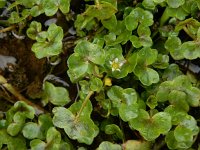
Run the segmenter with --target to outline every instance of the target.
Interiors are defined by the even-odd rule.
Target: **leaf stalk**
[[[90,91],[84,100],[82,105],[80,109],[75,118],[75,120],[76,122],[79,118],[82,112],[90,98],[94,93],[94,91]]]

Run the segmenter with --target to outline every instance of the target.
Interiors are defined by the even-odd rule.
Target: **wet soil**
[[[52,66],[47,58],[41,59],[36,58],[34,53],[31,50],[32,44],[35,42],[27,38],[20,40],[10,35],[0,40],[0,56],[12,57],[16,60],[15,64],[6,63],[8,64],[3,70],[0,66],[0,74],[17,90],[25,97],[29,100],[40,105],[41,100],[42,96],[42,86],[44,78],[49,74],[50,74],[61,79],[67,86],[63,85],[62,83],[55,80],[50,79],[52,83],[56,86],[63,86],[68,89],[72,103],[75,98],[76,100],[77,92],[77,86],[71,83],[67,74],[67,59],[71,53],[73,53],[74,38],[67,38],[67,40],[63,42],[63,53],[60,55],[61,61],[58,65]],[[0,86],[0,111],[6,112],[10,106],[12,106],[15,101],[16,103],[16,98],[14,97],[7,91]],[[51,106],[47,106],[47,109],[51,109]]]
[[[4,70],[0,69],[0,74],[4,76],[10,84],[14,86],[20,93],[25,93],[25,95],[31,97],[31,95],[35,95],[39,93],[41,93],[42,85],[42,81],[44,77],[47,73],[47,64],[46,59],[37,59],[34,54],[31,50],[31,47],[33,43],[33,41],[26,39],[20,40],[13,37],[7,37],[3,39],[0,39],[0,54],[3,56],[11,56],[15,58],[16,58],[16,64],[7,64],[7,66]],[[5,90],[0,89],[0,102],[2,107],[3,107],[3,103],[5,99],[9,99],[11,102],[12,100],[9,94],[5,94]],[[0,106],[0,110],[2,109]]]

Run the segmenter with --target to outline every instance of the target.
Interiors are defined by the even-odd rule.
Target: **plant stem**
[[[189,36],[194,40],[196,40],[196,37],[192,35],[189,31],[185,25],[183,28],[183,29],[187,34]]]
[[[90,91],[84,100],[82,105],[80,109],[75,118],[75,120],[76,122],[79,118],[82,112],[86,105],[89,100],[89,99],[94,93],[94,91]]]
[[[0,30],[0,33],[6,32],[10,31],[16,27],[15,25],[11,26],[10,26],[6,28]]]
[[[166,8],[165,9],[160,19],[160,27],[164,25],[170,17],[168,13],[169,9],[168,11],[169,8],[168,7]]]
[[[19,101],[23,101],[35,108],[36,113],[37,115],[45,112],[45,110],[41,107],[40,106],[35,104],[28,100],[19,93],[11,84],[7,83],[7,81],[1,74],[0,76],[0,84],[7,90],[16,97]]]

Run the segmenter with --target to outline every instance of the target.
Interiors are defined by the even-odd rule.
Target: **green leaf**
[[[168,147],[171,149],[187,149],[192,146],[193,142],[191,141],[184,142],[180,142],[176,141],[175,136],[174,138],[174,133],[175,132],[171,131],[166,135],[165,140],[166,142]]]
[[[99,65],[103,65],[105,60],[105,52],[99,45],[95,44],[93,44],[85,40],[83,40],[79,42],[76,46],[74,51],[79,54],[79,55],[85,59],[85,61],[90,61],[94,63]]]
[[[148,86],[154,83],[160,82],[159,81],[159,77],[158,73],[154,70],[150,68],[145,68],[142,70],[138,70],[136,69],[140,69],[136,67],[134,72],[139,78],[139,79],[143,85],[147,85]]]
[[[154,63],[156,61],[158,53],[156,49],[152,49],[148,47],[144,47],[138,52],[134,55],[137,55],[137,62],[136,66],[134,65],[135,66],[133,71],[134,73],[139,79],[142,83],[143,84],[148,86],[159,81],[159,77],[158,73],[154,70],[150,68],[148,68],[148,65],[150,65]],[[132,62],[136,63],[136,60]],[[129,60],[130,62],[130,57]]]
[[[188,17],[188,13],[181,7],[175,8],[167,7],[166,9],[168,14],[170,17],[174,17],[180,20],[184,20],[186,17],[187,15]]]
[[[193,116],[188,115],[184,118],[183,119],[180,123],[180,126],[183,126],[191,130],[193,135],[197,135],[199,131],[199,127],[197,126],[197,122]]]
[[[140,62],[144,64],[146,66],[153,64],[157,59],[157,57],[158,53],[156,49],[152,49],[147,47],[143,48],[138,52],[138,62]]]
[[[90,118],[84,116],[80,116],[77,121],[77,119],[73,113],[69,110],[62,107],[57,107],[53,109],[54,116],[53,119],[53,123],[56,127],[63,128],[65,128],[64,129],[66,133],[70,138],[75,140],[76,139],[79,141],[77,142],[84,143],[90,145],[93,141],[94,137],[96,137],[99,131],[98,128]]]
[[[21,22],[28,17],[30,13],[28,9],[24,9],[21,13],[21,17],[18,12],[15,11],[11,12],[10,18],[8,20],[9,23],[13,24]]]
[[[181,40],[177,37],[176,36],[173,36],[169,37],[165,43],[165,48],[168,50],[178,49],[181,44]]]
[[[57,131],[55,127],[50,127],[47,132],[46,137],[46,144],[45,142],[38,139],[35,139],[30,142],[31,149],[37,150],[41,149],[45,149],[48,148],[50,150],[58,150],[64,146],[64,145],[67,146],[69,145],[65,145],[68,143],[61,142],[61,136],[60,132]]]
[[[194,141],[194,136],[196,136],[197,135],[199,131],[199,127],[198,127],[195,119],[191,116],[186,114],[186,116],[182,117],[182,119],[177,127],[176,127],[174,131],[170,131],[166,136],[165,140],[169,148],[174,149],[187,149],[191,147]]]
[[[156,4],[152,1],[154,0],[143,0],[142,5],[147,9],[154,10],[156,6]]]
[[[60,27],[54,24],[51,24],[48,29],[47,32],[47,39],[44,41],[39,40],[35,43],[33,44],[32,49],[32,50],[35,54],[38,59],[40,59],[46,57],[58,55],[62,52],[62,43],[63,33],[63,29]],[[36,38],[37,40],[37,37]]]
[[[111,3],[105,2],[100,3],[102,4],[94,5],[90,5],[84,13],[83,15],[86,16],[96,17],[97,19],[102,20],[108,19],[112,17],[117,11],[117,10]]]
[[[90,86],[90,85],[89,81],[84,80],[80,80],[82,81],[79,81],[79,84],[81,88],[81,90],[80,98],[84,99],[85,98],[85,94],[86,95],[91,91]],[[82,95],[81,94],[83,94],[83,97],[81,97]]]
[[[88,101],[83,110],[81,114],[79,115],[86,118],[90,118],[91,112],[92,114],[93,109],[92,105],[90,101]],[[83,103],[83,100],[79,100],[79,101],[72,104],[69,109],[73,114],[77,114],[81,108]]]
[[[185,127],[181,126],[177,126],[174,131],[174,136],[177,141],[192,141],[193,139],[193,134],[191,130]]]
[[[104,141],[99,145],[100,146],[96,149],[99,150],[122,150],[122,147],[120,145],[111,143],[112,142]]]
[[[34,40],[35,40],[39,32],[41,32],[42,28],[42,26],[40,22],[32,21],[29,27],[26,32],[28,37]]]
[[[132,14],[128,15],[125,19],[125,23],[127,30],[131,31],[136,29],[138,25],[138,21],[136,17]]]
[[[139,38],[140,37],[138,37],[134,35],[133,34],[130,38],[130,40],[132,43],[132,44],[135,48],[139,48],[142,47],[142,44]]]
[[[50,25],[47,31],[48,33],[48,37],[47,38],[49,42],[54,42],[52,41],[58,42],[62,41],[63,37],[63,31],[62,27],[58,26],[57,25],[53,23],[53,24]]]
[[[30,106],[24,102],[23,101],[19,101],[17,102],[16,102],[12,108],[8,111],[8,116],[6,117],[11,117],[13,119],[17,118],[19,120],[24,121],[24,117],[25,118],[33,119],[35,114],[35,111],[33,107],[31,106]]]
[[[70,6],[70,1],[72,0],[59,0],[60,2],[59,8],[61,11],[61,12],[65,14],[69,12],[70,8],[69,10]]]
[[[151,95],[152,96],[149,96],[146,102],[147,105],[152,109],[153,109],[158,105],[157,100],[155,96]]]
[[[24,122],[20,123],[22,122],[17,122],[19,123],[12,123],[8,126],[7,131],[11,136],[15,136],[18,135],[18,134],[22,129]]]
[[[138,115],[138,110],[139,106],[136,104],[134,104],[130,105],[122,103],[120,107],[119,108],[119,114],[122,120],[124,121],[128,121],[132,119],[132,118],[136,118]]]
[[[136,109],[137,105],[137,95],[134,89],[130,88],[124,89],[118,86],[112,86],[110,90],[107,93],[108,97],[110,98],[112,103],[114,107],[118,107],[118,108],[120,112],[120,117],[126,121],[132,118],[138,117],[137,116],[137,112],[138,110]]]
[[[172,80],[180,75],[184,74],[179,70],[179,66],[176,64],[171,64],[168,66],[169,67],[165,69],[163,74],[162,77],[164,80]]]
[[[164,111],[168,113],[169,113],[172,118],[172,124],[174,125],[178,125],[183,119],[187,117],[188,113],[187,115],[187,112],[181,109],[178,108],[180,107],[176,107],[172,105],[168,105],[170,106],[166,107]]]
[[[33,6],[35,2],[35,0],[30,1],[28,2],[25,0],[17,0],[18,3],[25,6],[25,7],[29,8]]]
[[[54,16],[52,15],[56,14],[57,10],[58,12],[58,6],[52,1],[54,0],[46,0],[45,3],[47,4],[44,8],[45,15],[48,16]]]
[[[61,140],[61,135],[59,131],[57,131],[55,127],[53,127],[49,128],[49,130],[47,132],[46,138],[47,137],[46,139],[47,143],[51,143],[52,145],[55,144],[60,144]]]
[[[197,44],[193,41],[187,41],[189,42],[184,42],[181,46],[179,52],[180,53],[182,52],[183,57],[190,60],[195,59],[199,57],[200,57],[200,53],[199,52],[200,48],[198,44]]]
[[[187,112],[189,111],[189,106],[186,100],[186,96],[187,96],[184,92],[175,90],[174,90],[170,92],[169,97],[169,102],[174,106]]]
[[[153,2],[157,3],[161,3],[165,1],[166,0],[153,0]]]
[[[34,43],[32,47],[32,50],[35,54],[38,59],[40,59],[46,57],[58,55],[62,50],[62,42],[60,41],[61,42],[56,42],[49,44],[51,43],[40,42]]]
[[[64,127],[68,126],[68,124],[72,124],[75,118],[75,117],[72,112],[67,109],[66,109],[63,107],[54,107],[53,111],[52,111],[54,114],[53,120],[52,120],[54,125],[57,127],[62,128],[66,128]]]
[[[172,8],[177,8],[185,3],[185,0],[167,0],[168,5]]]
[[[168,96],[171,91],[171,87],[173,86],[173,83],[169,81],[164,81],[166,82],[161,83],[159,87],[159,89],[156,95],[157,101],[162,102],[167,101],[168,100]]]
[[[146,141],[133,140],[130,140],[126,141],[124,144],[123,142],[123,146],[124,150],[150,150],[152,148],[151,143]]]
[[[107,45],[109,46],[113,45],[113,44],[116,40],[117,37],[115,33],[111,32],[110,33],[104,36],[104,39]]]
[[[35,38],[36,41],[39,42],[45,42],[48,36],[48,33],[46,31],[42,31],[40,32],[39,32]]]
[[[102,80],[96,77],[95,77],[91,79],[90,84],[90,88],[93,92],[94,91],[100,92],[102,90],[103,86],[103,82],[101,81]]]
[[[135,68],[137,64],[138,58],[138,54],[137,53],[133,53],[129,55],[127,59],[128,63],[129,65],[130,63],[129,71],[132,72],[133,72],[133,71]]]
[[[44,150],[46,146],[46,143],[38,139],[35,139],[31,141],[30,144],[32,150]]]
[[[117,19],[115,15],[114,14],[111,18],[104,20],[101,21],[104,27],[108,29],[110,31],[114,31],[117,26]]]
[[[129,121],[129,124],[132,129],[135,129],[139,131],[140,133],[147,141],[151,141],[157,138],[161,134],[166,134],[171,128],[171,117],[168,113],[164,112],[159,112],[152,117],[149,116],[148,112],[144,111],[145,110],[140,110],[140,112],[137,118],[133,119]]]
[[[52,121],[52,120],[49,114],[43,114],[39,116],[38,121],[38,125],[37,123],[29,122],[24,125],[22,132],[25,138],[26,137],[28,139],[33,139],[35,138],[44,139],[46,136],[48,129],[53,126]]]
[[[82,31],[85,27],[88,31],[90,30],[94,27],[95,23],[94,18],[90,16],[86,16],[79,14],[77,16],[76,22],[75,20],[74,24],[76,28],[77,34],[82,37],[83,36],[85,36],[85,32],[83,31]]]
[[[160,101],[165,101],[169,100],[169,94],[174,90],[181,91],[182,98],[185,97],[183,93],[182,93],[183,91],[186,95],[186,99],[189,105],[195,107],[197,107],[199,105],[199,101],[200,91],[198,88],[192,86],[188,77],[183,75],[181,75],[177,77],[172,81],[166,81],[160,84],[160,86],[156,96],[159,102]],[[188,109],[184,101],[183,100],[179,100],[179,102],[183,101],[183,108],[187,110],[189,110]],[[174,102],[176,101],[171,100]],[[180,95],[180,92],[179,93]]]
[[[56,87],[52,84],[49,82],[45,82],[43,86],[44,94],[43,100],[46,102],[50,102],[55,105],[62,106],[63,106],[68,103],[70,102],[69,94],[67,90],[65,88],[61,87]]]
[[[70,57],[69,57],[67,62],[69,67],[69,70],[67,72],[69,76],[71,81],[74,82],[75,82],[85,76],[88,70],[89,66],[89,62],[87,61],[84,62],[83,58],[77,53],[73,53],[75,54],[70,55]]]
[[[53,126],[52,119],[50,115],[51,114],[43,114],[39,116],[38,120],[38,124],[40,127],[40,129],[42,133],[42,135],[40,135],[42,139],[43,138],[46,137],[47,132],[49,128]]]
[[[70,124],[64,128],[64,129],[68,136],[72,139],[76,139],[79,141],[77,142],[84,143],[90,145],[93,141],[94,137],[96,137],[99,131],[97,126],[95,125],[91,119],[82,117],[83,118],[80,118],[79,122],[74,122],[71,124]]]
[[[27,150],[26,144],[26,140],[22,137],[24,136],[19,135],[15,136],[11,136],[5,131],[7,130],[2,130],[1,128],[0,133],[0,147],[1,149],[1,144],[4,144],[8,146],[6,147],[10,150]]]
[[[38,5],[32,7],[31,6],[30,13],[33,17],[36,17],[40,15],[45,12],[44,7],[45,7],[43,3],[43,1],[39,1],[42,3],[38,3]]]
[[[140,42],[143,47],[151,47],[153,44],[151,37],[146,36],[148,37],[145,36],[142,36],[140,37],[139,38]]]
[[[119,127],[120,126],[118,126],[114,124],[108,124],[110,125],[106,125],[105,128],[105,133],[108,134],[116,134],[119,139],[123,139],[123,133]]]
[[[154,23],[153,19],[153,15],[150,11],[144,10],[142,16],[144,17],[141,17],[139,22],[142,24],[146,25],[144,26],[149,26],[153,25],[153,21]]]
[[[27,122],[23,128],[22,132],[25,138],[26,137],[28,139],[32,139],[37,138],[40,133],[40,128],[37,124],[32,122],[28,122],[28,124]]]
[[[195,87],[191,87],[186,90],[187,96],[187,101],[190,106],[194,107],[198,107],[200,102],[199,99],[200,93],[200,89]]]
[[[151,32],[149,27],[145,25],[141,24],[140,24],[137,29],[137,32],[140,38],[142,36],[147,36],[147,37],[151,35]]]
[[[158,57],[156,61],[153,65],[154,68],[162,69],[166,69],[169,65],[169,56],[167,55],[158,54]]]
[[[13,11],[10,16],[9,20],[8,21],[13,24],[16,23],[20,22],[20,20],[21,22],[20,17],[17,12]]]

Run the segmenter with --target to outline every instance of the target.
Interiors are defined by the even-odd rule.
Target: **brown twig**
[[[36,104],[31,102],[31,101],[28,100],[19,93],[11,84],[7,83],[7,81],[1,74],[0,77],[0,84],[7,90],[16,97],[19,101],[23,101],[35,108],[36,113],[37,115],[45,112],[45,110],[43,108]]]

